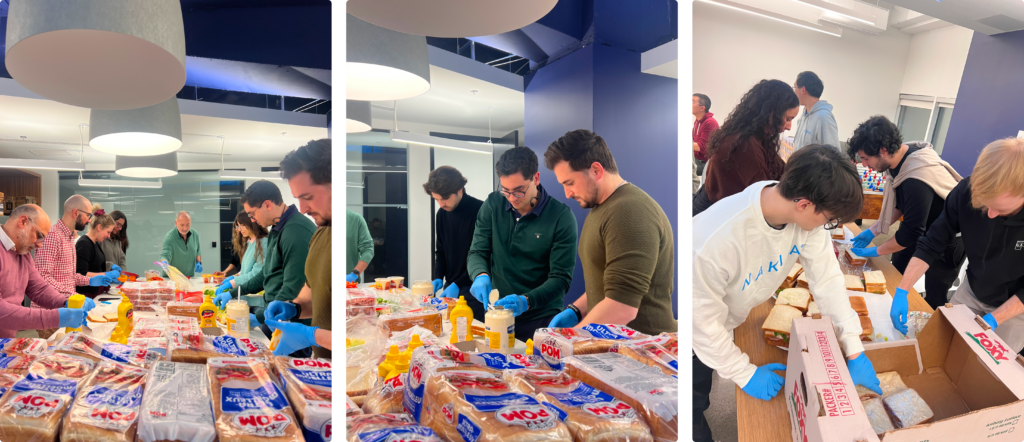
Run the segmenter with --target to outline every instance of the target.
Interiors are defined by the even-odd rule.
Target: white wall
[[[969,29],[954,25],[921,33],[912,36],[906,70],[902,82],[901,93],[906,94],[925,95],[939,97],[956,98],[974,32]]]
[[[701,2],[693,2],[693,91],[707,94],[712,100],[712,111],[721,125],[742,96],[761,79],[777,79],[793,84],[799,72],[810,70],[818,74],[825,86],[822,98],[833,105],[841,141],[847,140],[857,125],[873,115],[882,114],[894,119],[912,37],[892,28],[877,37],[845,29],[841,38]]]
[[[430,198],[423,193],[420,186],[427,181],[430,171],[430,148],[426,146],[415,145],[409,144],[408,181],[410,187],[409,198],[409,273],[407,281],[426,280],[431,279],[431,273],[433,254],[433,243],[431,245]]]

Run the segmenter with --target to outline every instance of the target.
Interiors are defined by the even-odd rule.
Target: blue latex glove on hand
[[[297,312],[295,305],[289,302],[281,301],[272,301],[267,307],[264,312],[265,319],[269,319],[277,321],[284,321],[292,318],[296,316]]]
[[[847,362],[852,379],[856,385],[860,385],[880,395],[883,394],[876,372],[871,361],[866,356],[863,352],[856,358]]]
[[[984,321],[988,323],[991,327],[992,329],[996,329],[999,325],[997,321],[991,313],[990,313],[983,317]]]
[[[219,295],[223,293],[226,293],[233,289],[233,287],[230,281],[225,281],[220,285],[219,285],[215,292],[215,296]]]
[[[502,298],[495,302],[495,306],[501,306],[507,310],[511,310],[514,317],[517,317],[526,311],[528,307],[528,302],[526,297],[522,295],[517,295],[513,294]]]
[[[280,336],[280,340],[274,352],[275,356],[286,356],[298,351],[315,345],[315,331],[320,327],[313,327],[293,322],[283,322],[267,319],[265,323],[270,329],[275,330],[279,329],[283,332]]]
[[[89,285],[97,287],[108,286],[113,285],[114,281],[115,280],[105,274],[99,275],[89,278]]]
[[[489,306],[488,297],[493,288],[489,276],[481,274],[474,279],[470,289],[470,294],[484,305],[485,311]]]
[[[196,273],[201,273],[203,270],[203,266],[202,268],[201,262],[197,262],[194,271]]]
[[[346,277],[346,281],[350,283],[353,282],[354,282],[358,279],[358,275],[354,272],[349,274]]]
[[[227,292],[221,292],[213,298],[213,302],[218,308],[222,310],[226,310],[226,305],[232,298],[231,294]]]
[[[235,276],[231,276],[226,278],[221,282],[226,283],[230,283],[235,280]],[[235,286],[235,284],[231,284],[231,287],[234,288]]]
[[[873,240],[875,236],[873,232],[869,229],[864,229],[861,233],[854,237],[852,243],[854,248],[863,248],[867,246]]]
[[[906,290],[898,288],[893,296],[892,306],[890,312],[890,317],[893,323],[894,328],[904,335],[906,335],[908,328],[906,324],[909,307],[907,297],[908,293]]]
[[[451,283],[448,288],[447,288],[441,293],[441,297],[448,298],[453,298],[457,299],[459,297],[460,289],[455,283]]]
[[[555,316],[548,325],[549,328],[570,328],[576,326],[579,321],[576,314],[573,310],[567,308]]]
[[[249,325],[250,329],[260,326],[257,318],[256,315],[251,313],[250,316],[249,321]]]
[[[82,326],[85,321],[86,315],[84,309],[78,308],[58,308],[59,320],[59,327],[66,327],[77,328]]]
[[[878,250],[877,252],[878,247],[861,248],[853,247],[855,248],[851,248],[851,252],[857,255],[868,258],[873,257],[879,257]]]
[[[443,280],[441,279],[436,279],[432,281],[433,288],[433,292],[435,293],[443,288]]]
[[[777,363],[772,363],[757,367],[753,376],[742,389],[746,393],[755,398],[767,401],[776,396],[785,383],[785,379],[781,376],[775,373],[774,370],[785,371],[787,367],[783,364]]]
[[[94,300],[89,298],[85,298],[82,308],[85,312],[86,314],[96,307],[96,304]]]
[[[119,265],[113,264],[111,270],[105,273],[105,275],[113,279],[116,279],[121,276],[122,269],[118,266]]]

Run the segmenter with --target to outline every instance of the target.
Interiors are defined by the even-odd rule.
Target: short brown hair
[[[430,172],[428,181],[422,186],[428,195],[436,194],[440,195],[442,199],[446,199],[460,190],[464,188],[466,183],[468,182],[458,170],[450,166],[442,166]]]
[[[856,168],[850,159],[831,146],[819,144],[804,147],[795,152],[787,161],[783,174],[777,186],[780,194],[787,199],[805,198],[815,205],[817,212],[829,211],[831,216],[845,223],[857,219],[863,207],[863,188]]]
[[[589,169],[594,162],[600,163],[606,171],[617,174],[617,166],[608,146],[602,137],[591,131],[583,129],[578,129],[567,133],[557,140],[551,143],[544,154],[546,168],[552,170],[560,161],[567,161],[574,172]]]
[[[970,178],[970,183],[972,198],[972,206],[979,208],[985,207],[985,204],[1002,195],[1008,193],[1014,196],[1024,196],[1024,139],[1012,138],[1006,138],[992,142],[985,147],[979,156]]]

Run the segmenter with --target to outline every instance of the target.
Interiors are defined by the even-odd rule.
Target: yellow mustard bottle
[[[413,334],[409,344],[408,345],[408,351],[411,356],[414,350],[423,346],[424,345],[419,336],[419,334]]]
[[[528,339],[526,343],[526,349],[525,354],[528,355],[533,355],[533,344],[534,346],[532,339]]]
[[[378,374],[380,378],[385,378],[390,372],[394,370],[394,365],[397,361],[400,355],[397,345],[392,345],[388,353],[386,354],[385,361],[379,365]]]
[[[217,309],[210,296],[205,296],[204,302],[200,307],[200,328],[217,327],[216,319]]]
[[[128,298],[124,295],[122,295],[122,299],[118,306],[118,324],[111,336],[111,341],[117,343],[126,344],[127,339],[131,334],[133,327],[133,306]]]
[[[456,343],[468,341],[474,339],[472,332],[473,314],[472,310],[465,300],[464,296],[460,296],[450,315],[450,319],[452,326],[450,343]]]
[[[82,307],[84,303],[85,297],[84,295],[78,294],[77,293],[68,298],[67,308],[77,309]],[[66,328],[67,333],[75,332],[75,331],[79,332],[83,329],[80,326],[75,328]]]
[[[385,379],[387,380],[408,372],[411,358],[411,354],[407,352],[403,352],[399,357],[395,364],[394,369],[389,373]]]

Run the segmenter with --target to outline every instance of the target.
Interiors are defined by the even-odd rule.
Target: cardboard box
[[[855,392],[828,317],[818,320],[803,318],[794,321],[785,387],[786,401],[790,412],[794,441],[812,441],[953,442],[983,440],[990,442],[1020,442],[1024,435],[1024,359],[1010,352],[1004,342],[967,307],[948,305],[936,311],[917,339],[865,344],[865,352],[877,372],[896,371],[909,388],[915,389],[935,413],[930,423],[887,432],[880,438],[874,435]],[[795,344],[801,351],[794,351]]]

